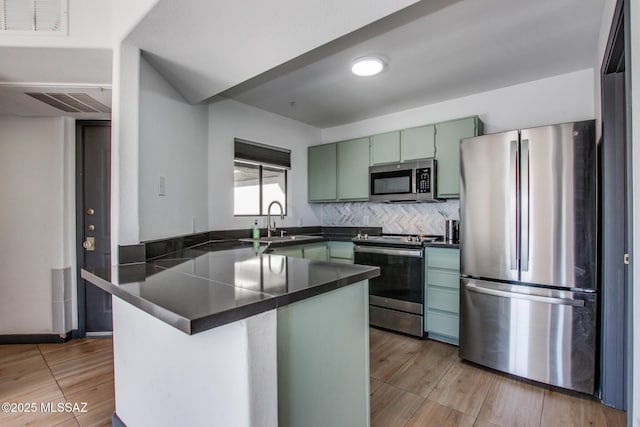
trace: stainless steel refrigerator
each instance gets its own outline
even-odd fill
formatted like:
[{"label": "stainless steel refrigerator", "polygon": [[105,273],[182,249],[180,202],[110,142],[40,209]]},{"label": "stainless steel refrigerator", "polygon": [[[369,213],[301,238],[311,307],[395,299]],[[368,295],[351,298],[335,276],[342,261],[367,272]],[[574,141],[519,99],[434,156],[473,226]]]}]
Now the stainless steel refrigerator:
[{"label": "stainless steel refrigerator", "polygon": [[594,392],[596,351],[597,271],[596,258],[597,246],[597,179],[595,129],[594,120],[503,132],[461,140],[460,248],[461,252],[460,331],[460,356],[469,361],[521,377],[590,394]]}]

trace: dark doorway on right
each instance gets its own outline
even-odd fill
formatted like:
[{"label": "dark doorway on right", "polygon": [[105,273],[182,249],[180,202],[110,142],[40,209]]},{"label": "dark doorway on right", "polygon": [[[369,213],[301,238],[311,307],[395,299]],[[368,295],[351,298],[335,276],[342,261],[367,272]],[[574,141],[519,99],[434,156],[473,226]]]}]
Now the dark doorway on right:
[{"label": "dark doorway on right", "polygon": [[600,203],[601,209],[601,293],[600,364],[600,398],[605,405],[624,410],[628,409],[631,383],[629,379],[631,372],[631,305],[631,268],[632,253],[631,194],[632,190],[630,128],[630,77],[629,58],[626,52],[629,45],[629,0],[618,0],[600,73],[602,93],[602,137],[600,145],[601,171]]}]

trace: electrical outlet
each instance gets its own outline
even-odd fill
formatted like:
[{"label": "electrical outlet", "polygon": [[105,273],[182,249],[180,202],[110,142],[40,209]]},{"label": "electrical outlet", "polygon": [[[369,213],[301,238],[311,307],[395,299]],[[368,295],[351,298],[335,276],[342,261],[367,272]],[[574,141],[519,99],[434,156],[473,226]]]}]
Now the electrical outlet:
[{"label": "electrical outlet", "polygon": [[363,224],[364,226],[368,226],[369,225],[370,217],[368,215],[364,215],[363,218]]}]

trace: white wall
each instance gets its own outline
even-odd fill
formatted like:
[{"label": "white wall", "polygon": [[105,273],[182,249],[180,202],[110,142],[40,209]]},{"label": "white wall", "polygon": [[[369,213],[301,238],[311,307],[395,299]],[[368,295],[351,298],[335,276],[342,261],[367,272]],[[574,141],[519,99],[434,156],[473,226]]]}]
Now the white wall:
[{"label": "white wall", "polygon": [[160,0],[111,0],[112,6],[112,19],[111,26],[113,46],[116,46],[125,39],[132,30],[148,13]]},{"label": "white wall", "polygon": [[140,242],[139,215],[139,181],[138,177],[139,161],[139,133],[138,118],[139,114],[140,66],[140,50],[136,47],[122,42],[114,47],[113,76],[111,171],[111,242],[112,264],[117,264],[118,245],[136,244]]},{"label": "white wall", "polygon": [[[291,159],[292,167],[288,177],[288,214],[283,222],[277,217],[277,226],[319,225],[319,217],[307,202],[307,146],[320,143],[320,129],[231,100],[226,100],[209,105],[209,229],[220,229],[251,228],[256,217],[234,217],[233,181],[234,137],[284,148],[291,149]],[[263,228],[267,222],[263,220],[258,222]]]},{"label": "white wall", "polygon": [[[0,222],[2,229],[0,237],[0,334],[35,334],[52,332],[52,269],[70,268],[75,276],[75,155],[73,121],[61,118],[27,118],[0,116],[0,169],[2,176],[0,183],[0,197],[2,201],[0,212]],[[75,299],[75,283],[72,291]]]},{"label": "white wall", "polygon": [[330,142],[441,121],[474,115],[478,115],[485,124],[485,133],[492,133],[506,130],[594,118],[593,75],[592,68],[580,71],[508,87],[399,112],[383,116],[322,130],[322,142]]},{"label": "white wall", "polygon": [[[207,206],[208,196],[207,188],[208,110],[206,105],[189,105],[145,59],[140,60],[139,144],[139,213],[140,241],[193,233],[208,230]],[[161,176],[165,178],[165,196],[159,196],[159,181]]]},{"label": "white wall", "polygon": [[100,0],[68,0],[68,35],[1,35],[0,40],[0,46],[27,47],[50,47],[85,48],[112,48],[112,2]]}]

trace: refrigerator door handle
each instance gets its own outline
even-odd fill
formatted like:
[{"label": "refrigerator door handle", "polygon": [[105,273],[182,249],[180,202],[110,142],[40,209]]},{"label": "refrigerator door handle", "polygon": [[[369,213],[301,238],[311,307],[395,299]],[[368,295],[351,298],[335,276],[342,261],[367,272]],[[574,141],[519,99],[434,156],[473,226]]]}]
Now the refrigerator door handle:
[{"label": "refrigerator door handle", "polygon": [[521,151],[522,155],[521,160],[521,183],[520,188],[521,214],[520,218],[521,240],[521,269],[526,272],[529,271],[530,234],[529,223],[530,204],[529,173],[529,139],[522,139],[521,144]]},{"label": "refrigerator door handle", "polygon": [[509,240],[510,254],[510,270],[518,270],[518,238],[519,234],[518,225],[519,210],[518,205],[518,188],[519,184],[518,157],[518,141],[513,139],[510,143],[510,167],[509,172],[511,180],[510,181],[510,187],[509,202],[510,206],[509,221],[509,230],[510,236]]},{"label": "refrigerator door handle", "polygon": [[468,291],[489,295],[501,297],[521,299],[526,300],[551,304],[558,305],[564,305],[578,307],[584,307],[586,303],[582,300],[576,300],[564,298],[549,297],[536,295],[518,293],[483,287],[473,283],[468,283],[466,287]]}]

